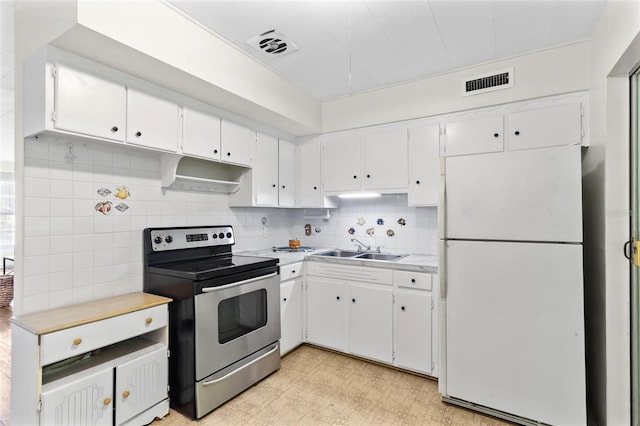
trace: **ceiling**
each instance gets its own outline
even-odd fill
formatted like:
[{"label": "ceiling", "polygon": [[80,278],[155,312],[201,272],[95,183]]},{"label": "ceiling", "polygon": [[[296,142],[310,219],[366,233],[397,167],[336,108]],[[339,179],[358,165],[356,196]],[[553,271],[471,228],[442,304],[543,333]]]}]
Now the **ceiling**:
[{"label": "ceiling", "polygon": [[[473,1],[453,0],[382,0],[374,1],[300,0],[296,1],[168,0],[176,7],[319,100],[327,100],[525,53],[589,39],[606,0],[477,0]],[[270,30],[275,30],[295,43],[299,50],[283,55],[267,55],[250,46],[246,41]]]}]

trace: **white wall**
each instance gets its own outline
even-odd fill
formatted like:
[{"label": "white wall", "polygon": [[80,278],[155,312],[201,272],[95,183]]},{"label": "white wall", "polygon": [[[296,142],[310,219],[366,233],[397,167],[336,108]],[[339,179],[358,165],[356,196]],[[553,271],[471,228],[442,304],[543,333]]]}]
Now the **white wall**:
[{"label": "white wall", "polygon": [[591,325],[591,341],[586,342],[591,355],[590,394],[591,404],[595,411],[593,415],[599,424],[619,425],[630,424],[630,356],[629,265],[622,253],[623,244],[629,237],[629,73],[640,61],[640,1],[608,1],[592,38],[590,73],[591,77],[591,146],[585,159],[585,188],[590,194],[588,202],[592,214],[585,215],[585,228],[589,230],[590,241],[585,241],[587,273],[587,303],[597,310],[592,311],[596,318]]},{"label": "white wall", "polygon": [[[431,116],[558,94],[589,89],[589,42],[581,42],[557,48],[472,67],[416,81],[329,101],[323,103],[323,133],[365,126]],[[463,78],[503,69],[507,67],[514,67],[515,87],[497,91],[469,96],[461,96],[461,82]]]}]

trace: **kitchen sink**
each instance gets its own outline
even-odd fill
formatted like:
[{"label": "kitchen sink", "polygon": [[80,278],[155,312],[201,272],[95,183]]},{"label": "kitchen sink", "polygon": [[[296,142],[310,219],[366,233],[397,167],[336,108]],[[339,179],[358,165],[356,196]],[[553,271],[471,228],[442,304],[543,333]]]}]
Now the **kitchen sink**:
[{"label": "kitchen sink", "polygon": [[353,257],[358,255],[362,252],[343,250],[333,250],[331,251],[324,252],[316,254],[319,256],[340,257]]},{"label": "kitchen sink", "polygon": [[376,253],[365,253],[357,256],[354,258],[359,259],[379,260],[386,261],[394,261],[406,256],[402,255],[390,254]]}]

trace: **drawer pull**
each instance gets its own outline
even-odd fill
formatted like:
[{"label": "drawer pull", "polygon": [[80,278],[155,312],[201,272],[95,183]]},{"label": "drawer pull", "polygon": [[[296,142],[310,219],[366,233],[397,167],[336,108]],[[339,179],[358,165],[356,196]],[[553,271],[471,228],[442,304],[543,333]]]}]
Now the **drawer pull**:
[{"label": "drawer pull", "polygon": [[147,319],[146,317],[145,323],[148,325],[152,323],[153,319],[154,318],[149,317]]},{"label": "drawer pull", "polygon": [[73,341],[73,345],[76,346],[80,345],[82,343],[82,339],[80,338],[75,338]]},{"label": "drawer pull", "polygon": [[123,395],[124,398],[128,398],[130,395],[130,391],[126,390],[125,390],[122,395]]},{"label": "drawer pull", "polygon": [[417,282],[416,281],[415,278],[412,278],[411,281],[413,283]]},{"label": "drawer pull", "polygon": [[105,406],[109,405],[111,402],[111,398],[108,397],[103,400],[105,401],[103,401]]}]

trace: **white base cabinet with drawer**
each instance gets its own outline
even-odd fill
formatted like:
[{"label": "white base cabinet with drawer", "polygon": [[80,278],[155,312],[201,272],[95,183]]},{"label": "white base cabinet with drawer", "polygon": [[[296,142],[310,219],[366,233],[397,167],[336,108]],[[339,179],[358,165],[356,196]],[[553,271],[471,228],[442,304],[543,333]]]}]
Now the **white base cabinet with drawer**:
[{"label": "white base cabinet with drawer", "polygon": [[306,342],[329,348],[431,376],[438,377],[437,303],[437,287],[433,286],[432,280],[435,275],[429,273],[336,264],[310,261],[306,266]]},{"label": "white base cabinet with drawer", "polygon": [[281,332],[280,347],[281,355],[284,355],[303,343],[303,273],[302,275],[303,262],[282,266],[280,271],[281,279],[280,289],[281,307]]},{"label": "white base cabinet with drawer", "polygon": [[58,425],[145,424],[168,414],[168,316],[167,305],[172,299],[142,293],[134,293],[66,307],[12,317],[12,371],[11,422],[16,425]]}]

